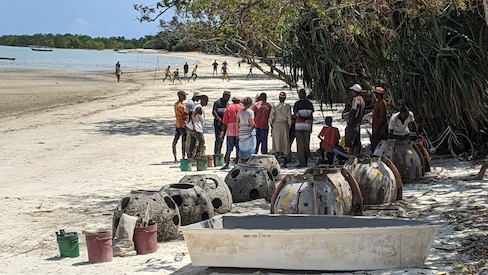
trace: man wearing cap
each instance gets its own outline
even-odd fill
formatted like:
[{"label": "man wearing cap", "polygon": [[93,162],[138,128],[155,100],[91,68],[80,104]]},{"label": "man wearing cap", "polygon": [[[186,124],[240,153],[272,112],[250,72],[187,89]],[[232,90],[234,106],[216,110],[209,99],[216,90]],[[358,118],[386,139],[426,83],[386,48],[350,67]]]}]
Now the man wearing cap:
[{"label": "man wearing cap", "polygon": [[223,143],[224,136],[221,135],[223,128],[222,120],[224,115],[224,113],[229,104],[229,99],[231,95],[231,91],[224,91],[222,97],[216,101],[215,101],[213,105],[213,109],[212,113],[214,118],[214,131],[215,135],[214,154],[219,155],[221,154],[221,150]]},{"label": "man wearing cap", "polygon": [[297,142],[297,154],[300,164],[296,167],[302,168],[308,166],[308,159],[310,155],[310,135],[312,131],[313,115],[314,110],[313,105],[306,97],[306,93],[305,89],[300,89],[298,93],[299,99],[294,105],[293,110],[294,116],[296,120],[295,123],[295,134]]},{"label": "man wearing cap", "polygon": [[261,154],[268,154],[268,142],[269,124],[269,120],[270,114],[272,107],[267,101],[267,93],[261,93],[258,98],[258,101],[254,104],[252,109],[255,115],[256,133],[256,146],[255,153],[258,154],[259,147],[261,147]]},{"label": "man wearing cap", "polygon": [[176,145],[181,135],[182,141],[182,158],[185,159],[186,137],[186,129],[188,122],[188,113],[184,105],[183,106],[183,101],[186,99],[187,93],[182,90],[177,91],[178,101],[174,104],[174,108],[176,120],[176,130],[174,138],[172,145],[172,149],[174,158],[174,163],[178,163],[177,155],[176,150]]},{"label": "man wearing cap", "polygon": [[223,128],[221,135],[222,139],[226,134],[226,151],[225,160],[226,164],[220,169],[229,169],[231,151],[232,152],[234,147],[236,149],[236,159],[238,159],[238,153],[239,149],[238,144],[238,134],[236,122],[237,115],[238,111],[243,109],[243,107],[240,103],[240,99],[233,97],[232,102],[233,104],[227,107],[224,114],[222,121],[224,130]]},{"label": "man wearing cap", "polygon": [[[195,91],[192,98],[186,102],[186,109],[189,115],[189,120],[191,120],[196,104],[200,99],[202,95],[200,91]],[[186,152],[188,156],[188,158],[191,158],[191,154],[195,148],[196,140],[190,133],[190,131],[187,131],[187,137],[186,142],[187,140],[186,147]]]},{"label": "man wearing cap", "polygon": [[387,103],[385,99],[384,100],[385,89],[381,87],[375,87],[375,96],[377,100],[373,110],[372,128],[371,145],[371,150],[374,154],[374,151],[380,141],[387,138],[388,131],[388,127],[387,110],[386,111]]},{"label": "man wearing cap", "polygon": [[205,124],[205,113],[203,107],[208,106],[208,97],[205,95],[199,95],[201,103],[196,105],[189,123],[188,124],[188,128],[192,137],[194,137],[198,143],[197,147],[196,152],[190,151],[191,157],[189,158],[197,158],[202,156],[205,143],[204,135],[203,131]]},{"label": "man wearing cap", "polygon": [[349,148],[349,155],[355,156],[359,155],[361,149],[360,138],[360,127],[363,116],[364,116],[365,102],[361,95],[362,91],[362,87],[358,84],[355,84],[349,88],[353,96],[351,109],[349,112],[347,125],[345,131],[345,146]]},{"label": "man wearing cap", "polygon": [[292,117],[291,106],[285,102],[286,98],[286,92],[279,92],[279,103],[273,104],[270,115],[269,121],[271,126],[272,138],[272,153],[279,153],[283,154],[283,167],[286,167],[288,157],[290,153],[289,138],[292,121]]}]

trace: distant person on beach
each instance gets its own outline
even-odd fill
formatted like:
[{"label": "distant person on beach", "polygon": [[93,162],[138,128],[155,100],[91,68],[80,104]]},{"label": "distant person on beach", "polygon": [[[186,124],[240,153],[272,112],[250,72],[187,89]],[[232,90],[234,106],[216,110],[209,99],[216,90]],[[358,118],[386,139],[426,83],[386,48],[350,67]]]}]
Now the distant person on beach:
[{"label": "distant person on beach", "polygon": [[198,143],[196,150],[196,152],[191,152],[191,158],[198,158],[203,156],[203,150],[205,147],[205,140],[203,131],[205,124],[205,113],[203,107],[208,106],[208,97],[205,95],[201,95],[200,98],[201,104],[196,105],[189,123],[188,126],[191,135],[195,138]]},{"label": "distant person on beach", "polygon": [[188,83],[193,77],[194,82],[196,80],[198,76],[196,72],[198,67],[198,65],[195,65],[194,70],[193,68],[191,76],[188,80]]},{"label": "distant person on beach", "polygon": [[238,64],[238,68],[240,71],[241,67],[241,62],[239,59]]},{"label": "distant person on beach", "polygon": [[291,106],[287,103],[285,103],[286,97],[286,92],[279,92],[279,103],[275,103],[272,107],[270,115],[269,122],[271,126],[272,144],[272,153],[279,153],[283,155],[283,167],[286,167],[290,153],[289,138],[290,133],[290,128],[292,124],[292,115]]},{"label": "distant person on beach", "polygon": [[213,70],[213,74],[211,75],[215,76],[218,75],[218,64],[216,60],[215,60],[213,64],[212,63]]},{"label": "distant person on beach", "polygon": [[236,97],[232,97],[232,102],[233,104],[226,108],[222,121],[224,126],[221,135],[222,139],[226,135],[226,144],[225,165],[220,169],[224,170],[230,168],[230,156],[234,148],[236,148],[236,159],[238,159],[238,154],[239,150],[238,143],[238,134],[236,122],[237,114],[239,110],[243,109],[243,107],[240,103],[240,99]]},{"label": "distant person on beach", "polygon": [[121,70],[121,66],[119,62],[118,60],[115,66],[115,72],[117,80],[118,83],[120,80],[121,74],[122,74]]},{"label": "distant person on beach", "polygon": [[186,78],[189,71],[189,66],[186,61],[183,67],[184,71],[184,77]]},{"label": "distant person on beach", "polygon": [[214,118],[214,132],[215,136],[214,153],[216,155],[221,155],[221,150],[223,143],[224,135],[221,135],[222,131],[224,130],[223,119],[225,111],[229,104],[229,100],[231,95],[231,91],[224,91],[221,98],[214,102],[213,107],[212,114]]},{"label": "distant person on beach", "polygon": [[168,77],[170,81],[172,81],[171,70],[170,72],[170,67],[169,65],[165,71],[165,79],[164,77],[163,82],[164,82]]},{"label": "distant person on beach", "polygon": [[173,78],[172,83],[174,83],[176,79],[177,80],[180,82],[181,85],[182,83],[179,77],[179,69],[177,68],[173,73]]},{"label": "distant person on beach", "polygon": [[244,108],[238,111],[237,116],[236,123],[238,132],[239,142],[239,162],[244,163],[248,160],[255,151],[256,147],[256,135],[255,131],[256,125],[254,119],[254,112],[248,108],[254,103],[250,97],[246,97],[243,101]]},{"label": "distant person on beach", "polygon": [[221,70],[222,72],[223,77],[223,81],[227,78],[228,81],[230,81],[229,72],[228,68],[226,67],[228,66],[222,66]]},{"label": "distant person on beach", "polygon": [[247,76],[247,78],[253,77],[253,71],[252,73],[253,68],[253,64],[251,64],[249,68],[249,72]]},{"label": "distant person on beach", "polygon": [[228,64],[226,60],[223,62],[223,66],[226,66],[227,68]]},{"label": "distant person on beach", "polygon": [[188,94],[182,90],[177,91],[178,101],[174,104],[174,108],[176,120],[176,129],[175,134],[172,145],[172,149],[174,158],[174,163],[178,163],[176,148],[177,143],[181,135],[182,141],[182,159],[186,159],[186,153],[185,155],[186,145],[186,140],[187,130],[186,132],[189,116],[188,112],[185,107],[183,102],[186,98]]},{"label": "distant person on beach", "polygon": [[261,147],[261,154],[268,154],[268,143],[269,123],[269,119],[272,107],[267,101],[267,94],[262,92],[259,96],[259,100],[255,103],[253,107],[253,111],[255,116],[256,132],[256,148],[255,153],[257,154]]}]

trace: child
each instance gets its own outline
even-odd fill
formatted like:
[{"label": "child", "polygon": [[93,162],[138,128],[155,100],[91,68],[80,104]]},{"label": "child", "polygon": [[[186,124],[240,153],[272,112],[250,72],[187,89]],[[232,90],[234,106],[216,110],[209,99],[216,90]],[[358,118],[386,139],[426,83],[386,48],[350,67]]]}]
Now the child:
[{"label": "child", "polygon": [[[329,165],[333,164],[334,157],[338,150],[339,152],[341,148],[337,145],[339,144],[340,136],[338,128],[332,126],[332,117],[329,116],[325,118],[325,122],[326,126],[324,126],[318,136],[321,141],[320,146],[319,152],[320,150],[321,158],[322,162]],[[342,163],[345,159],[341,154],[337,154],[338,159]],[[327,151],[327,161],[325,160],[324,155]]]}]

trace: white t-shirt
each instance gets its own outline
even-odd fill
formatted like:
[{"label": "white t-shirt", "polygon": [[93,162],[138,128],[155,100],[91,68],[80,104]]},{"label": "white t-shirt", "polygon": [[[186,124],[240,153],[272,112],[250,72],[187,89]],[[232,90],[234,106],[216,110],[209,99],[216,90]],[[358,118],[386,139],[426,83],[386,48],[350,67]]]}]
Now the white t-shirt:
[{"label": "white t-shirt", "polygon": [[193,112],[195,109],[195,104],[193,100],[191,99],[187,101],[186,106],[186,110],[189,112]]},{"label": "white t-shirt", "polygon": [[237,114],[237,116],[239,119],[240,126],[242,127],[251,125],[251,121],[254,117],[254,112],[250,109],[245,110],[247,111],[241,110],[239,110]]},{"label": "white t-shirt", "polygon": [[202,110],[202,114],[201,115],[195,112],[192,115],[193,117],[188,124],[188,128],[197,132],[203,133],[203,130],[205,122],[205,115],[203,107],[199,104],[197,104],[194,109],[195,111],[199,108],[203,109]]},{"label": "white t-shirt", "polygon": [[415,121],[414,116],[414,114],[410,111],[408,116],[406,120],[402,123],[398,117],[398,116],[401,112],[394,113],[390,119],[389,124],[389,130],[393,130],[393,135],[404,136],[410,133],[410,131],[408,127],[409,123],[413,122]]}]

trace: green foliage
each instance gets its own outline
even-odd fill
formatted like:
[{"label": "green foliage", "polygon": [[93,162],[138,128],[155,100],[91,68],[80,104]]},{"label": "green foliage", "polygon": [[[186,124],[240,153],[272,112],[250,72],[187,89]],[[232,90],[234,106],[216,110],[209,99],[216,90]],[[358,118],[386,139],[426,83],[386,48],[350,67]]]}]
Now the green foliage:
[{"label": "green foliage", "polygon": [[158,45],[157,40],[159,38],[152,36],[147,36],[143,38],[128,40],[123,37],[97,38],[92,38],[89,36],[84,35],[60,34],[52,35],[54,34],[36,34],[34,35],[8,35],[0,36],[0,45],[11,46],[20,46],[25,47],[32,45],[51,47],[62,48],[85,49],[123,49],[146,48],[153,48]]}]

